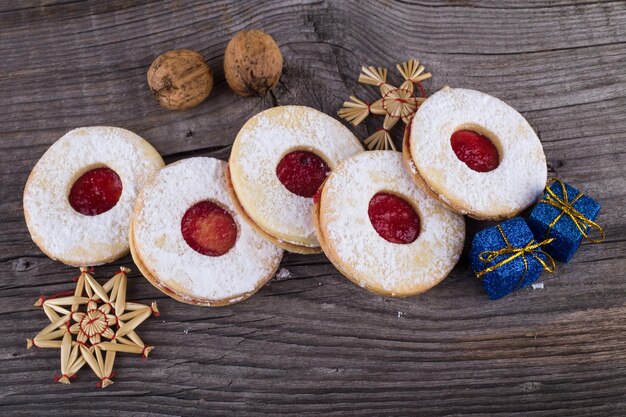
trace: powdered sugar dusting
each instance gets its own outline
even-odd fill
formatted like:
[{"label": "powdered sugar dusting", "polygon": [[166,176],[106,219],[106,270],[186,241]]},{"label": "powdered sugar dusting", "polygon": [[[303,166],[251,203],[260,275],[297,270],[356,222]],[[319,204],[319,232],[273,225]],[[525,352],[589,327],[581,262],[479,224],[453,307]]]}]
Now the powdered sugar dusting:
[{"label": "powdered sugar dusting", "polygon": [[[532,128],[522,115],[499,99],[474,90],[445,88],[432,96],[421,105],[413,120],[410,141],[412,156],[421,176],[436,193],[450,201],[463,212],[486,217],[495,217],[515,214],[533,203],[543,191],[547,177],[546,161],[541,143]],[[501,161],[497,168],[488,172],[476,172],[457,158],[450,144],[450,136],[459,129],[473,127],[484,133],[492,140],[498,149]]]},{"label": "powdered sugar dusting", "polygon": [[[260,236],[238,216],[228,194],[225,176],[226,163],[212,158],[199,157],[183,160],[168,166],[160,171],[155,178],[142,192],[138,200],[137,209],[133,222],[135,243],[137,254],[155,278],[165,286],[174,289],[183,297],[208,300],[231,300],[255,290],[273,275],[281,259],[283,251]],[[236,243],[226,254],[216,257],[201,255],[186,244],[181,232],[181,220],[188,208],[203,200],[211,200],[229,211],[238,226],[238,237]]]},{"label": "powdered sugar dusting", "polygon": [[255,223],[270,234],[288,243],[312,247],[319,246],[315,233],[311,215],[312,199],[299,196],[290,192],[281,184],[276,175],[276,166],[284,155],[296,149],[308,150],[322,157],[332,170],[344,159],[363,150],[359,141],[349,130],[336,120],[316,110],[301,106],[284,106],[269,109],[256,115],[245,124],[237,136],[229,162],[233,187],[243,207]]},{"label": "powdered sugar dusting", "polygon": [[[330,176],[323,189],[321,203],[321,225],[326,242],[335,250],[340,262],[357,273],[354,279],[360,284],[382,289],[388,293],[412,293],[426,290],[443,279],[458,261],[464,241],[465,227],[463,218],[451,212],[415,185],[402,163],[401,154],[393,151],[372,151],[353,156],[342,163]],[[381,190],[398,195],[413,205],[421,220],[421,230],[417,239],[409,244],[394,244],[380,237],[371,224],[368,214],[368,206],[372,197]]]},{"label": "powdered sugar dusting", "polygon": [[[162,158],[150,144],[134,133],[117,127],[84,127],[70,131],[53,144],[37,163],[30,176],[24,194],[24,209],[29,230],[34,240],[44,252],[54,259],[58,259],[72,265],[95,265],[110,261],[128,252],[128,230],[134,201],[139,190],[164,164]],[[123,186],[122,193],[117,203],[112,209],[97,216],[85,216],[75,211],[68,202],[68,194],[75,180],[84,173],[99,166],[107,166],[119,175]]]}]

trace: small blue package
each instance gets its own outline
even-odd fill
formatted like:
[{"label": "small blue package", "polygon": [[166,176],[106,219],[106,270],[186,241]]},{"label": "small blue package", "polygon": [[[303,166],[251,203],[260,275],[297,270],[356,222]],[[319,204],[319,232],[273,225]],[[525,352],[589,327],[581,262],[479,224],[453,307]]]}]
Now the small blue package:
[{"label": "small blue package", "polygon": [[554,272],[554,262],[551,257],[542,251],[541,243],[535,241],[533,234],[524,219],[517,217],[494,226],[483,229],[474,236],[470,253],[470,264],[477,277],[481,279],[483,287],[490,299],[498,299],[518,289],[528,286],[537,280],[544,269]]},{"label": "small blue package", "polygon": [[[591,198],[583,194],[574,188],[557,179],[551,179],[548,183],[545,191],[541,198],[532,211],[528,220],[528,224],[537,240],[543,240],[549,238],[555,238],[552,242],[546,245],[543,249],[555,259],[562,262],[568,262],[573,256],[584,237],[593,242],[601,242],[604,238],[604,233],[601,227],[593,221],[597,218],[600,208],[600,204]],[[590,228],[595,229],[601,235],[599,239],[589,237]]]}]

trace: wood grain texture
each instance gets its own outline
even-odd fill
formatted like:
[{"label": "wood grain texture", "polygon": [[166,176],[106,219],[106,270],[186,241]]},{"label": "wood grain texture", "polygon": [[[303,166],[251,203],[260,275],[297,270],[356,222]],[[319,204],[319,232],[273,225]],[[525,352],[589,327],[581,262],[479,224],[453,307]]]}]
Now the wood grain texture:
[{"label": "wood grain texture", "polygon": [[[404,2],[284,1],[62,2],[0,1],[0,89],[3,93],[0,120],[0,317],[2,332],[0,340],[0,414],[13,416],[70,415],[124,416],[269,415],[431,416],[442,415],[559,416],[626,415],[626,215],[626,2],[572,0],[515,2],[461,0]],[[409,57],[420,58],[436,76],[425,85],[431,93],[445,84],[478,89],[504,99],[523,113],[542,138],[551,171],[596,197],[603,205],[599,219],[608,233],[605,244],[583,244],[573,261],[545,279],[545,290],[525,289],[500,301],[489,302],[463,260],[442,284],[420,297],[398,300],[368,294],[340,276],[323,256],[286,255],[283,265],[292,276],[272,282],[247,302],[224,308],[193,308],[165,297],[134,271],[129,282],[129,298],[145,302],[157,299],[163,316],[147,320],[139,331],[146,342],[157,346],[147,362],[130,355],[119,355],[117,383],[104,390],[96,390],[91,372],[84,369],[70,387],[51,381],[58,368],[58,350],[25,350],[25,338],[34,336],[47,322],[44,313],[30,306],[37,296],[71,289],[74,270],[47,259],[30,240],[22,215],[21,194],[29,171],[50,144],[72,127],[103,124],[129,128],[149,140],[170,162],[198,154],[227,159],[234,136],[249,116],[277,104],[305,104],[334,115],[346,97],[375,98],[373,90],[355,83],[361,63],[391,67]],[[241,98],[227,89],[221,65],[225,46],[234,32],[257,27],[273,35],[286,58],[284,73],[273,97]],[[173,47],[199,49],[212,67],[217,85],[207,102],[186,112],[164,111],[151,96],[144,76],[153,58]],[[115,264],[97,269],[96,276],[103,279],[132,260],[126,258]],[[354,131],[363,138],[380,125],[375,118]],[[470,221],[468,238],[484,224]]]}]

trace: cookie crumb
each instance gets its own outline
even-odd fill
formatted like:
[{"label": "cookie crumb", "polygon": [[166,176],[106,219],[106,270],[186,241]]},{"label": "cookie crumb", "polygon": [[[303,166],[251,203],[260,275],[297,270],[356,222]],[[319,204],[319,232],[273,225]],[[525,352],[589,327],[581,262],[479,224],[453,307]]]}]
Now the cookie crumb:
[{"label": "cookie crumb", "polygon": [[284,268],[282,268],[276,273],[275,277],[279,280],[281,280],[289,278],[293,275],[291,273],[288,269]]}]

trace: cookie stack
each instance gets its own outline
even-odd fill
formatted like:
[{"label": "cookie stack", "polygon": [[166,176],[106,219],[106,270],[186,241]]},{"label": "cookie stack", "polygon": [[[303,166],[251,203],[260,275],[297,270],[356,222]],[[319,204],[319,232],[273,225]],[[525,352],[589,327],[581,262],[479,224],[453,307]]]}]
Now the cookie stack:
[{"label": "cookie stack", "polygon": [[27,223],[34,240],[47,255],[71,265],[94,265],[110,262],[130,251],[142,274],[159,289],[178,300],[193,304],[215,306],[234,303],[252,295],[276,273],[284,250],[304,254],[324,252],[340,272],[356,284],[380,294],[402,297],[424,292],[443,280],[457,263],[464,245],[465,229],[463,215],[492,220],[510,218],[533,203],[542,192],[547,176],[545,158],[539,139],[522,116],[500,100],[477,91],[445,88],[423,102],[406,132],[403,152],[387,151],[364,152],[359,140],[338,121],[314,109],[300,106],[285,106],[269,109],[248,120],[235,139],[228,164],[209,157],[189,158],[164,167],[163,160],[145,140],[127,130],[108,127],[81,128],[71,131],[54,144],[35,166],[24,191],[24,207]]},{"label": "cookie stack", "polygon": [[[543,191],[547,175],[546,161],[540,141],[528,123],[517,111],[496,98],[474,90],[446,88],[423,101],[405,132],[402,154],[389,151],[375,151],[349,158],[333,171],[322,188],[316,208],[316,224],[322,247],[331,261],[343,274],[356,283],[377,293],[394,296],[408,296],[428,290],[445,278],[459,259],[463,247],[465,235],[464,215],[483,220],[497,220],[513,217],[534,203]],[[413,223],[417,232],[412,232],[410,219],[415,216],[420,220]]]}]

